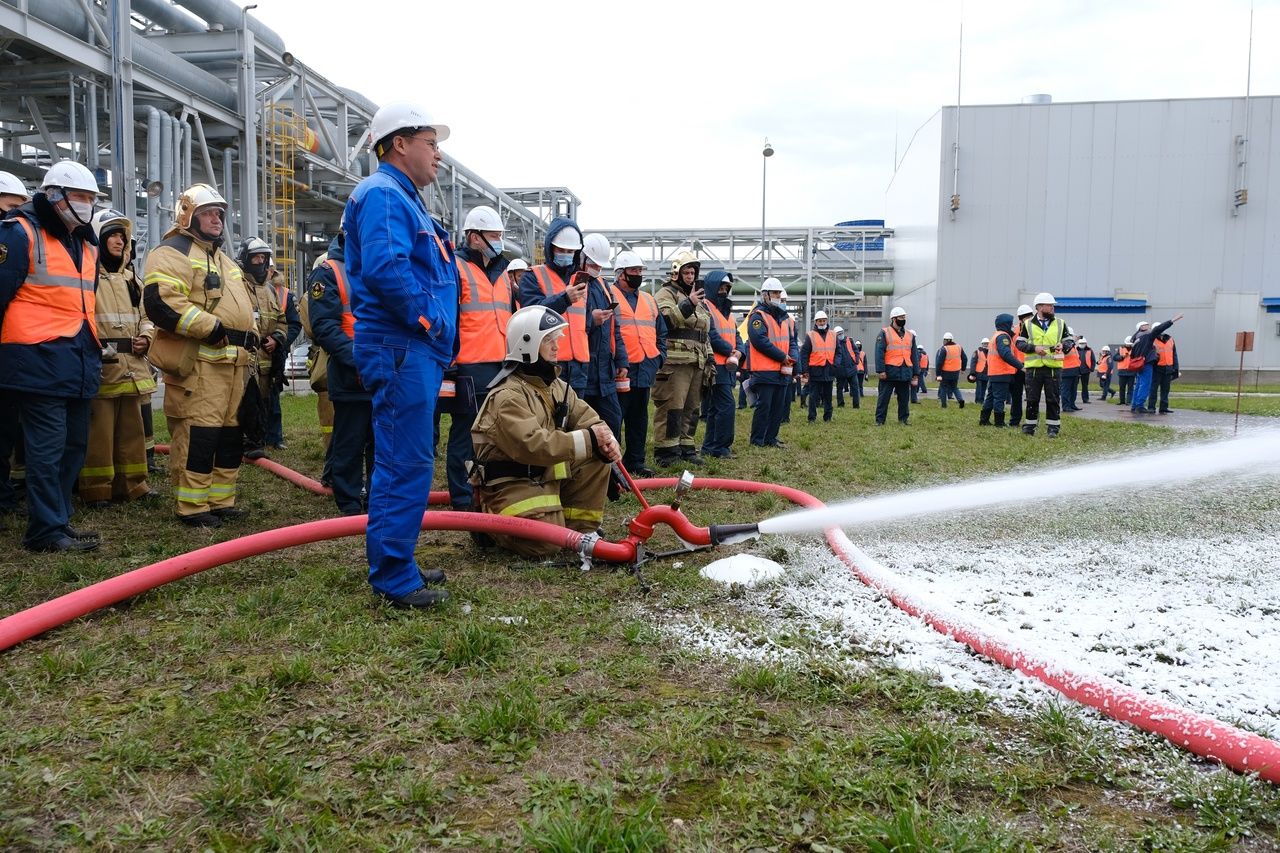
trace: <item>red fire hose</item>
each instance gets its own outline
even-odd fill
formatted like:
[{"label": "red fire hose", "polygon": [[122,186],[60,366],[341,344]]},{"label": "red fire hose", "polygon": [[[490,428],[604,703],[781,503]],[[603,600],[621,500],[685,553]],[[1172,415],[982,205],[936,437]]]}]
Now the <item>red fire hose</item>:
[{"label": "red fire hose", "polygon": [[[1018,647],[1012,637],[999,638],[961,614],[925,602],[905,591],[899,578],[865,558],[841,530],[833,528],[825,532],[832,550],[863,582],[885,594],[898,607],[990,659],[1041,680],[1075,701],[1097,709],[1113,718],[1163,736],[1176,745],[1245,773],[1255,773],[1273,783],[1280,783],[1280,744],[1137,691],[1103,675],[1079,672]],[[361,516],[318,521],[255,534],[204,548],[117,576],[1,619],[0,651],[93,611],[189,575],[236,560],[292,546],[363,533],[367,518]],[[653,506],[642,511],[630,524],[630,535],[619,543],[602,540],[539,521],[486,514],[437,511],[424,513],[422,529],[474,531],[504,534],[548,542],[610,562],[633,563],[639,545],[650,537],[657,522],[669,525],[680,539],[691,545],[711,544],[714,530],[697,527],[671,506]],[[694,482],[694,489],[755,493],[769,491],[800,506],[818,508],[825,504],[805,492],[785,486],[747,481],[707,478]],[[678,483],[673,477],[637,481],[640,488],[673,488]],[[274,462],[271,466],[295,474]]]}]

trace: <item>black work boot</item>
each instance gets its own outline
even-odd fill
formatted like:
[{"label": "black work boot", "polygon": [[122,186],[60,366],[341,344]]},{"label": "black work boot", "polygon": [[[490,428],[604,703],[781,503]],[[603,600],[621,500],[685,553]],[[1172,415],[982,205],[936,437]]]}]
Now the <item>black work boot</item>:
[{"label": "black work boot", "polygon": [[965,401],[962,399],[958,399],[957,402],[960,409],[963,409],[965,406]]},{"label": "black work boot", "polygon": [[1024,435],[1034,436],[1036,429],[1036,424],[1030,423],[1022,425],[1022,431]]},{"label": "black work boot", "polygon": [[679,465],[681,457],[678,448],[661,448],[655,450],[654,459],[657,466],[661,468],[667,468]]},{"label": "black work boot", "polygon": [[1005,421],[1006,417],[1004,412],[994,412],[994,426],[998,428],[1004,428],[1006,425]]},{"label": "black work boot", "polygon": [[1047,429],[1047,436],[1050,438],[1054,438],[1058,437],[1059,433],[1059,427],[1053,426],[1049,426]]},{"label": "black work boot", "polygon": [[991,425],[991,420],[992,410],[987,409],[983,409],[980,414],[980,417],[978,423],[981,426],[986,426]]},{"label": "black work boot", "polygon": [[705,464],[705,459],[699,455],[696,449],[692,447],[681,448],[680,460],[686,465],[699,466]]}]

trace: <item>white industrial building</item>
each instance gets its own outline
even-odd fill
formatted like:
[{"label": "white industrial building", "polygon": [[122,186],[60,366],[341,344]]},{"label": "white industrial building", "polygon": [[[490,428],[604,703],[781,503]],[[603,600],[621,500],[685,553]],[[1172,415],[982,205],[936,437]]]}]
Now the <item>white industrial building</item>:
[{"label": "white industrial building", "polygon": [[1059,103],[1035,95],[1032,103],[942,108],[914,134],[887,191],[886,221],[893,224],[894,303],[905,307],[921,341],[932,353],[948,330],[969,350],[992,331],[993,317],[1046,290],[1058,297],[1060,315],[1095,348],[1120,342],[1142,318],[1158,322],[1181,312],[1187,316],[1173,329],[1183,370],[1233,373],[1239,364],[1234,332],[1256,331],[1255,350],[1244,357],[1249,379],[1275,380],[1280,374],[1280,157],[1279,97]]}]

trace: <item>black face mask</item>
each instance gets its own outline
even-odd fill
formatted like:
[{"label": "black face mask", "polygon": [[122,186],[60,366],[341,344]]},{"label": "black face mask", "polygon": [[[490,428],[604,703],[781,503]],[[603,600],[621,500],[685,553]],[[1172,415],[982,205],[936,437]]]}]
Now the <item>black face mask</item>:
[{"label": "black face mask", "polygon": [[253,263],[251,262],[245,265],[247,271],[255,281],[261,284],[266,282],[268,271],[268,264],[264,262],[262,263]]},{"label": "black face mask", "polygon": [[895,318],[892,322],[895,327],[900,330],[905,328],[905,318]]},{"label": "black face mask", "polygon": [[643,283],[644,277],[642,273],[640,274],[624,274],[628,285],[629,286],[634,289],[639,289]]}]

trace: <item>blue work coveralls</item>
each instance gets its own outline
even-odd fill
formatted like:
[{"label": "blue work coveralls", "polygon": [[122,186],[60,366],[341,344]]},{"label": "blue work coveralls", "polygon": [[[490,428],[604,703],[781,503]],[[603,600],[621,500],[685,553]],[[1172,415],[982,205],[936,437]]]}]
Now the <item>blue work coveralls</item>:
[{"label": "blue work coveralls", "polygon": [[362,385],[372,392],[375,459],[368,506],[367,549],[370,583],[374,590],[397,599],[423,586],[414,553],[432,482],[434,455],[434,413],[444,370],[452,359],[457,329],[458,271],[447,231],[432,219],[417,191],[403,171],[383,162],[377,171],[357,185],[346,206],[346,261],[356,322],[353,356]]}]

